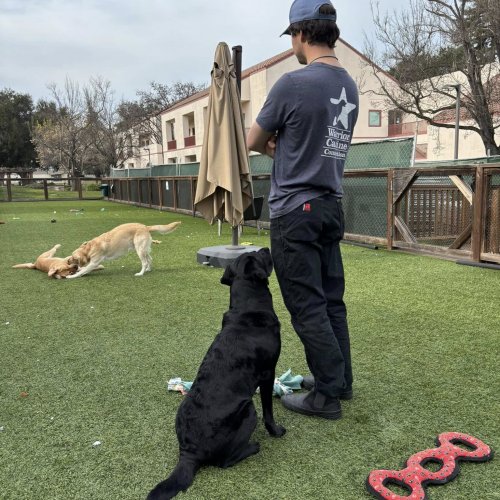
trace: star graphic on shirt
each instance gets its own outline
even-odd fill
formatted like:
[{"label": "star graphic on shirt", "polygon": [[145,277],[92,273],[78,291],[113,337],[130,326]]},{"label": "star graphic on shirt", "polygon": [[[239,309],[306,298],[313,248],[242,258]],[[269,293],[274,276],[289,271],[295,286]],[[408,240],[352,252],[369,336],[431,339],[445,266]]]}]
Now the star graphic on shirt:
[{"label": "star graphic on shirt", "polygon": [[343,86],[339,99],[331,98],[330,101],[333,104],[337,105],[343,102],[345,103],[341,110],[339,116],[334,118],[333,126],[335,126],[339,123],[341,123],[345,129],[348,129],[348,114],[358,107],[354,104],[352,104],[347,101],[346,92],[345,88]]}]

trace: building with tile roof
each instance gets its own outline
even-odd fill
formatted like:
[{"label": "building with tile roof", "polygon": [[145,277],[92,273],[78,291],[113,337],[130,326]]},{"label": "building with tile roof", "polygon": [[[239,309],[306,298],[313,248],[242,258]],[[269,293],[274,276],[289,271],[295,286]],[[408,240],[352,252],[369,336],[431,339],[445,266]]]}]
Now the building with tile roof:
[{"label": "building with tile roof", "polygon": [[[426,121],[417,119],[412,115],[404,115],[400,110],[390,110],[390,105],[377,94],[379,84],[370,67],[372,63],[360,52],[340,38],[335,49],[340,62],[357,82],[360,88],[360,105],[358,121],[354,131],[353,143],[375,141],[391,138],[398,139],[410,137],[416,137],[415,160],[448,160],[453,158],[454,142],[454,128],[441,128],[428,125]],[[209,90],[208,88],[177,103],[160,114],[163,142],[158,145],[148,138],[143,138],[143,144],[138,155],[129,159],[124,166],[128,168],[138,168],[147,166],[149,162],[153,165],[194,163],[199,161],[203,142],[206,115],[208,107]],[[291,48],[242,71],[241,80],[241,99],[245,125],[248,130],[258,114],[272,86],[284,73],[301,68]],[[485,157],[484,147],[478,134],[468,131],[460,131],[459,140],[459,159]],[[455,110],[447,110],[436,116],[437,120],[453,124],[455,120]],[[388,85],[398,85],[397,81],[386,72],[377,68]],[[459,75],[451,74],[440,77],[455,84]],[[490,83],[500,89],[500,76],[497,72]],[[463,107],[460,116],[460,121],[472,121]],[[500,114],[500,96],[492,111],[496,114]]]},{"label": "building with tile roof", "polygon": [[[205,121],[208,105],[209,90],[208,88],[179,102],[161,113],[163,144],[148,144],[139,157],[130,158],[125,166],[130,168],[145,167],[150,159],[153,165],[199,162],[203,142]],[[366,57],[340,38],[336,47],[336,53],[341,63],[356,80],[363,80],[365,90],[360,96],[360,111],[353,141],[379,140],[388,137],[388,114],[378,97],[373,98],[366,83],[370,80]],[[245,126],[248,130],[260,110],[272,86],[284,73],[301,68],[291,48],[242,71],[241,78],[241,97]],[[391,76],[387,74],[388,80],[393,80]],[[377,81],[373,77],[373,86]]]}]

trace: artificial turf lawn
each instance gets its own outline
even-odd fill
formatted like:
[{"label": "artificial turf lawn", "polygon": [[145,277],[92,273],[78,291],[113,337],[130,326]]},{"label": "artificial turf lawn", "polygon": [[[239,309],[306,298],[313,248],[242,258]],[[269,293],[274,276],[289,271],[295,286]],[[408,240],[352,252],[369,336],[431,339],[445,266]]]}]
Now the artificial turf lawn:
[{"label": "artificial turf lawn", "polygon": [[[175,375],[191,381],[227,310],[229,288],[218,283],[223,271],[196,264],[197,249],[231,242],[227,224],[220,239],[216,227],[193,217],[101,201],[0,203],[0,245],[1,265],[0,298],[0,499],[140,499],[175,466],[178,452],[173,420],[182,395],[166,391],[167,380]],[[373,468],[401,468],[408,457],[418,451],[434,447],[434,438],[443,431],[460,431],[478,437],[497,450],[500,444],[498,345],[499,330],[500,274],[496,271],[463,266],[431,258],[343,245],[355,381],[355,398],[343,405],[343,419],[333,422],[288,413],[275,399],[275,419],[288,429],[282,440],[268,437],[260,421],[254,437],[261,445],[261,452],[230,469],[202,468],[188,492],[178,497],[189,499],[369,499],[364,480]],[[141,268],[135,253],[105,264],[106,269],[74,280],[53,280],[37,270],[11,269],[12,264],[32,261],[42,252],[60,242],[60,256],[67,255],[81,243],[124,222],[168,223],[181,219],[182,226],[170,235],[153,234],[163,243],[153,246],[153,271],[140,278],[133,275]],[[430,500],[500,499],[498,458],[488,463],[464,463],[457,478],[446,486],[429,486]],[[273,274],[270,281],[276,311],[282,323],[282,351],[277,370],[278,375],[291,368],[296,375],[307,373],[302,346],[292,329]],[[247,227],[240,241],[269,246],[269,236]],[[260,415],[260,400],[254,399]]]}]

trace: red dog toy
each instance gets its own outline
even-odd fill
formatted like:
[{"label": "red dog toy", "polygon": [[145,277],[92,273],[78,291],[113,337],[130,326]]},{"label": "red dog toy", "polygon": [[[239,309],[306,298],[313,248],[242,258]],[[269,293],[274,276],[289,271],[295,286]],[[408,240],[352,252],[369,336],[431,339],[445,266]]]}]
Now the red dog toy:
[{"label": "red dog toy", "polygon": [[[444,484],[454,479],[459,472],[459,461],[471,461],[482,462],[490,460],[493,456],[491,448],[477,438],[461,433],[449,432],[440,434],[436,441],[439,447],[422,451],[414,454],[406,461],[406,468],[400,471],[392,470],[375,470],[370,473],[367,479],[367,488],[371,494],[380,499],[387,500],[424,500],[428,497],[424,489],[427,484]],[[387,484],[396,484],[411,493],[405,496],[397,495],[387,488]],[[430,462],[440,464],[440,469],[434,472],[423,467]],[[460,444],[468,449],[461,448]]]}]

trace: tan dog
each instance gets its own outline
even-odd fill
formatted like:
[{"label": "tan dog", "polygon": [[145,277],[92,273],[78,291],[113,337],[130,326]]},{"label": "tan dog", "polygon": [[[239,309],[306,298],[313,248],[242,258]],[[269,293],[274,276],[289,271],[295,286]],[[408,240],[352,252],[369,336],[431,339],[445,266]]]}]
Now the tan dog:
[{"label": "tan dog", "polygon": [[118,226],[110,231],[82,244],[78,249],[74,251],[68,261],[70,264],[77,264],[80,270],[67,278],[75,278],[87,274],[98,267],[100,263],[106,260],[113,260],[125,254],[130,250],[135,249],[142,263],[142,270],[134,275],[141,276],[147,271],[151,271],[152,260],[150,253],[152,239],[150,232],[155,231],[165,234],[174,231],[182,222],[174,222],[167,225],[160,225],[148,226],[138,223],[129,223]]},{"label": "tan dog", "polygon": [[48,251],[43,253],[36,259],[35,263],[27,263],[14,265],[13,268],[20,268],[37,269],[44,272],[47,272],[49,277],[53,277],[59,279],[67,277],[76,272],[78,268],[78,264],[69,264],[68,261],[69,257],[64,258],[54,257],[55,253],[62,246],[58,244]]}]

